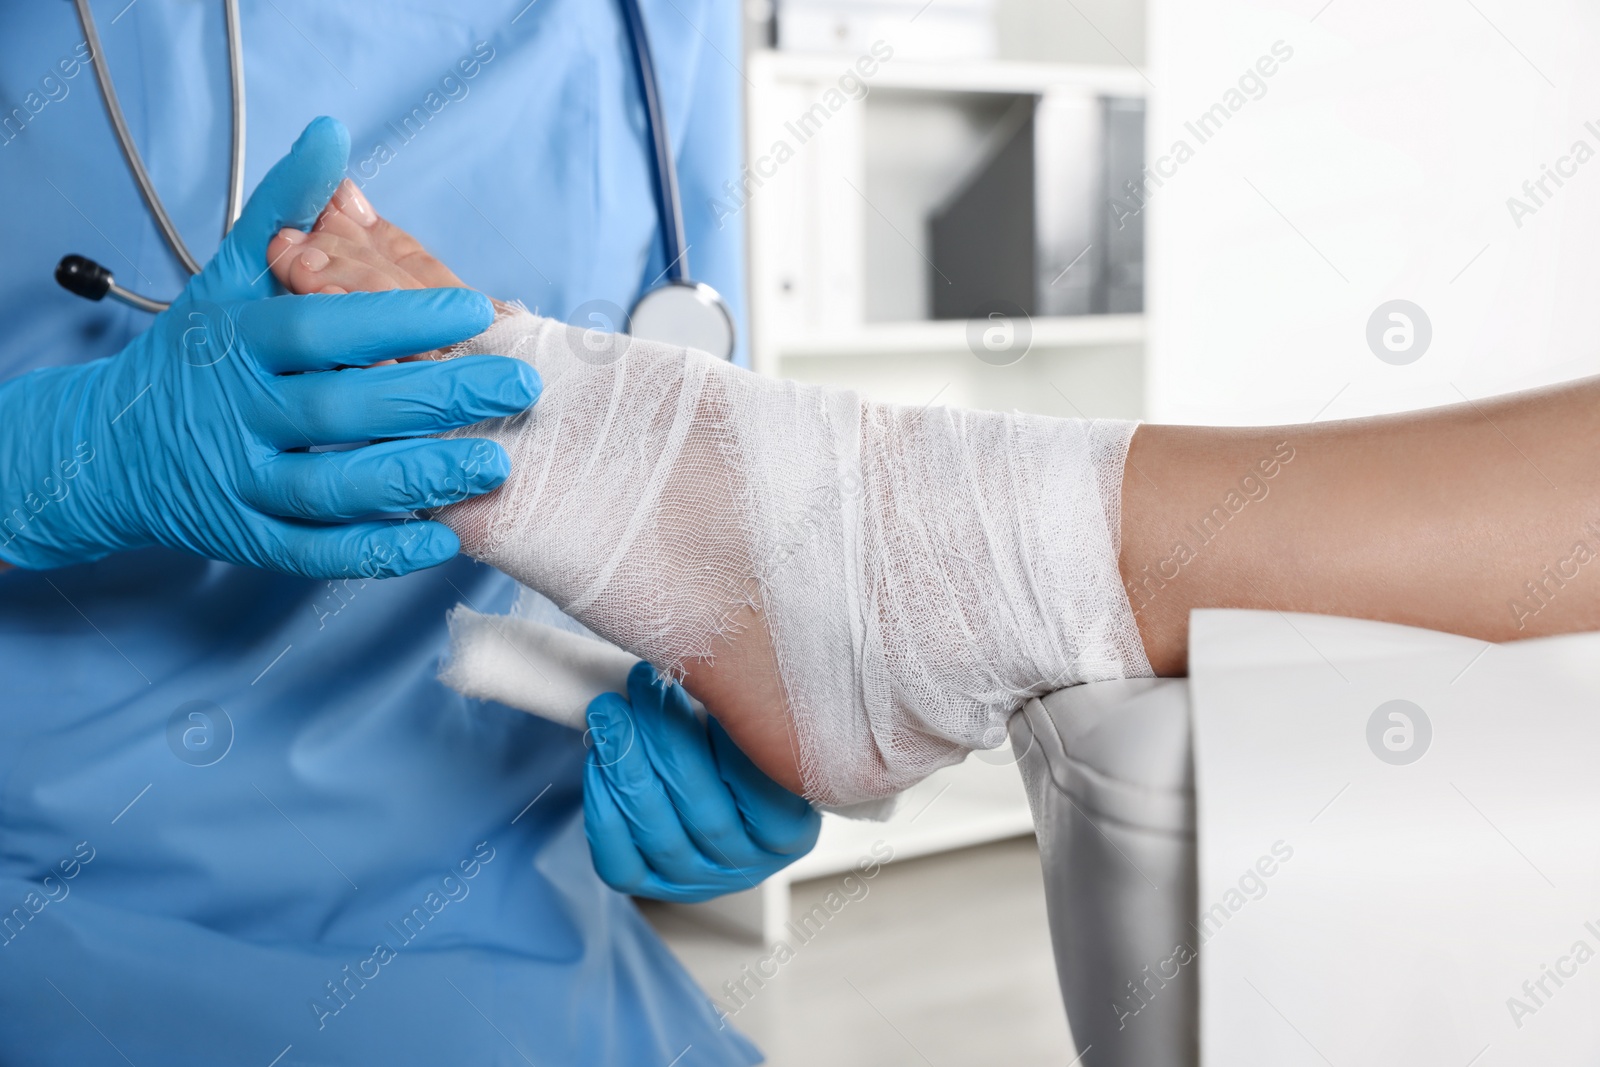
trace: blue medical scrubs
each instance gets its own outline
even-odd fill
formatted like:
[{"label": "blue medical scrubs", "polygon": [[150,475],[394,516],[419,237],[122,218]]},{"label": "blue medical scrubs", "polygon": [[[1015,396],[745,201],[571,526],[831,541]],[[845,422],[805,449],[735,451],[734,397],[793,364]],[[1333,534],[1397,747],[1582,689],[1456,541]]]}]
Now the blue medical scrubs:
[{"label": "blue medical scrubs", "polygon": [[[464,700],[435,681],[450,606],[506,611],[515,593],[510,580],[467,559],[393,581],[312,582],[152,549],[58,570],[0,574],[0,1063],[33,1065],[570,1064],[750,1064],[759,1054],[728,1028],[631,906],[596,880],[584,840],[579,801],[583,747],[577,734],[496,705]],[[492,2],[275,0],[242,4],[249,108],[249,189],[315,115],[337,115],[353,132],[351,172],[380,210],[419,237],[474,286],[562,318],[595,299],[626,306],[663,267],[639,94],[619,10],[607,0],[496,0]],[[118,156],[68,2],[41,0],[0,11],[0,375],[110,355],[149,323],[139,312],[69,297],[51,281],[53,262],[67,251],[94,256],[140,292],[170,296],[184,281]],[[199,259],[210,258],[220,233],[229,133],[222,4],[180,0],[96,2],[107,61],[156,184]],[[695,273],[740,304],[738,220],[717,225],[711,200],[738,171],[738,14],[734,0],[646,2],[680,166]]]}]

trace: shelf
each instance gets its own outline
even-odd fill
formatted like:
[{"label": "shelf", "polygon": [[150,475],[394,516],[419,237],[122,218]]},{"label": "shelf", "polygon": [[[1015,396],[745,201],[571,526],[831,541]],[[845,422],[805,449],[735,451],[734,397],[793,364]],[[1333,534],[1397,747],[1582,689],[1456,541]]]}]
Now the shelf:
[{"label": "shelf", "polygon": [[[870,88],[943,93],[1040,93],[1052,88],[1073,87],[1119,96],[1143,97],[1150,87],[1139,71],[1129,67],[1001,61],[920,62],[892,60],[881,63],[867,82]],[[750,72],[778,81],[813,83],[836,81],[859,58],[852,54],[831,55],[760,50],[749,56]]]},{"label": "shelf", "polygon": [[[885,355],[944,355],[969,353],[966,320],[873,324],[848,333],[778,341],[775,347],[780,359]],[[1145,322],[1143,314],[1123,314],[1033,318],[1031,350],[1039,350],[1141,343],[1145,338]]]}]

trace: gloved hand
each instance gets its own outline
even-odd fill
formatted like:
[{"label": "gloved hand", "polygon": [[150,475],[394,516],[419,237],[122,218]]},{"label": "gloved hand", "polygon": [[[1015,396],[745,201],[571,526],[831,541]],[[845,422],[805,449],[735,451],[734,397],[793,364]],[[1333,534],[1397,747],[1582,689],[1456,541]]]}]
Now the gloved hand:
[{"label": "gloved hand", "polygon": [[593,747],[586,765],[584,799],[585,828],[596,870],[610,887],[634,895],[679,902],[694,902],[749,888],[809,852],[816,842],[822,819],[809,803],[773,782],[749,761],[715,720],[698,721],[681,686],[664,684],[649,663],[639,662],[627,678],[628,699],[610,692],[593,699],[586,713]]},{"label": "gloved hand", "polygon": [[[490,490],[507,477],[510,460],[499,446],[484,440],[406,440],[526,409],[540,391],[537,375],[523,362],[498,355],[340,371],[438,348],[479,333],[492,322],[492,303],[479,293],[456,288],[334,296],[284,296],[265,263],[267,242],[283,226],[310,227],[344,174],[350,140],[341,123],[318,118],[263,180],[214,258],[167,310],[117,355],[88,363],[37,370],[0,384],[0,560],[37,569],[93,560],[120,550],[161,544],[216,559],[318,578],[392,576],[445,562],[460,549],[454,532],[432,521],[354,521],[366,516],[439,506]],[[401,437],[347,451],[311,453],[291,449]]]}]

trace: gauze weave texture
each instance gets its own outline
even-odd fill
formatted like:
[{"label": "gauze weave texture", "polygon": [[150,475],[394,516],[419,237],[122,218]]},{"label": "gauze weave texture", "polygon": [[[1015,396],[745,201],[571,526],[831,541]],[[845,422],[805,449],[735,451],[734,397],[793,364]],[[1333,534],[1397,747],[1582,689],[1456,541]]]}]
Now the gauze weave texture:
[{"label": "gauze weave texture", "polygon": [[773,641],[808,796],[822,803],[842,804],[892,795],[975,749],[1004,743],[1007,720],[1028,698],[1070,685],[1150,673],[1117,568],[1120,486],[1133,424],[881,404],[847,392],[759,376],[700,353],[567,326],[517,310],[449,354],[500,353],[532,362],[545,382],[541,399],[530,412],[457,432],[497,439],[512,457],[512,475],[499,490],[441,511],[469,553],[539,590],[592,630],[676,678],[689,660],[707,657],[743,607],[757,607]]}]

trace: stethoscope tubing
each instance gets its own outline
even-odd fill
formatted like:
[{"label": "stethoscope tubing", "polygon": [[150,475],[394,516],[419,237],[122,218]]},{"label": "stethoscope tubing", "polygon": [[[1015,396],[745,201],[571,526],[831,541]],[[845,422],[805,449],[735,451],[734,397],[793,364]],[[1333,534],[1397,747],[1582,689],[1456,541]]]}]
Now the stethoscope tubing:
[{"label": "stethoscope tubing", "polygon": [[244,198],[244,177],[247,115],[243,55],[243,47],[238,0],[224,0],[232,110],[232,135],[228,192],[223,231],[224,238],[241,215]]},{"label": "stethoscope tubing", "polygon": [[[716,311],[732,325],[731,313],[714,289],[690,281],[688,246],[677,175],[659,79],[654,62],[647,25],[638,0],[619,0],[634,54],[636,72],[650,132],[652,156],[668,286],[686,286],[709,293]],[[77,17],[91,55],[101,98],[121,152],[150,213],[174,255],[193,276],[202,269],[164,206],[128,127],[101,43],[89,0],[73,0]],[[242,211],[247,122],[242,36],[238,0],[224,0],[232,126],[223,236],[227,235]],[[56,277],[63,287],[95,301],[107,296],[144,312],[159,313],[171,305],[133,292],[117,285],[110,271],[81,256],[67,256],[58,265]]]},{"label": "stethoscope tubing", "polygon": [[636,61],[636,71],[651,133],[658,199],[667,267],[665,272],[672,281],[686,281],[689,277],[688,250],[674,157],[647,27],[638,0],[620,0]]},{"label": "stethoscope tubing", "polygon": [[[126,122],[101,43],[89,0],[73,0],[78,19],[91,55],[102,101],[125,161],[154,220],[174,254],[191,275],[200,273],[201,266],[187,246],[155,188]],[[237,217],[242,201],[245,134],[243,66],[237,0],[224,0],[228,45],[233,122],[227,207],[224,222],[224,236]]]}]

